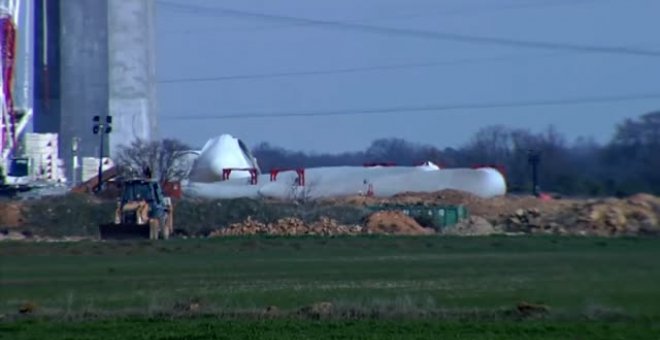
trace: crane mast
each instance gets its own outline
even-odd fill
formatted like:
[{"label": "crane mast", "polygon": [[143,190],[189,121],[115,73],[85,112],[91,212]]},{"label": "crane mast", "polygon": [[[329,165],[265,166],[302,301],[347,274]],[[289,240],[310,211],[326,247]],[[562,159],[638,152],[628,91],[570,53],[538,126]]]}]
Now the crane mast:
[{"label": "crane mast", "polygon": [[[30,35],[31,23],[30,19],[31,13],[32,0],[0,0],[0,136],[0,166],[3,172],[7,171],[9,161],[16,153],[20,137],[27,127],[32,116],[32,108],[30,96],[30,76],[31,64],[29,60],[31,53]],[[17,73],[18,45],[24,46],[22,56],[24,60],[22,77],[23,81],[23,89],[19,92],[22,96],[17,96],[17,85],[15,81]]]}]

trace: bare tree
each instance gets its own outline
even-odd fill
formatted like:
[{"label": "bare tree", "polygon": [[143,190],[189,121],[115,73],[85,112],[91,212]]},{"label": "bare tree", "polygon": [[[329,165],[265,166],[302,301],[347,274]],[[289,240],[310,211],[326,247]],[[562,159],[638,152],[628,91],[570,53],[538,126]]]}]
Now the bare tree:
[{"label": "bare tree", "polygon": [[289,189],[287,195],[287,199],[290,201],[294,201],[300,203],[307,203],[313,199],[313,194],[315,193],[316,181],[311,181],[307,180],[301,185],[301,177],[296,177],[291,180]]},{"label": "bare tree", "polygon": [[187,174],[187,169],[179,166],[180,162],[184,156],[184,151],[191,150],[187,145],[175,139],[167,139],[152,141],[147,141],[140,139],[136,139],[128,145],[121,145],[115,158],[115,162],[122,170],[125,176],[140,176],[147,167],[151,170],[155,178],[168,181],[179,180],[183,179]]},{"label": "bare tree", "polygon": [[478,131],[464,150],[470,163],[505,163],[510,159],[512,146],[511,130],[501,125],[496,125],[483,128]]},{"label": "bare tree", "polygon": [[637,119],[629,119],[617,127],[616,133],[610,145],[606,148],[605,157],[610,173],[610,179],[625,188],[619,191],[631,193],[640,191],[651,192],[660,192],[660,171],[660,159],[658,151],[660,147],[660,111],[646,114]]},{"label": "bare tree", "polygon": [[612,142],[612,145],[631,149],[627,151],[639,151],[639,148],[651,148],[657,151],[657,147],[660,146],[660,111],[646,114],[636,120],[628,119],[617,127],[616,134]]}]

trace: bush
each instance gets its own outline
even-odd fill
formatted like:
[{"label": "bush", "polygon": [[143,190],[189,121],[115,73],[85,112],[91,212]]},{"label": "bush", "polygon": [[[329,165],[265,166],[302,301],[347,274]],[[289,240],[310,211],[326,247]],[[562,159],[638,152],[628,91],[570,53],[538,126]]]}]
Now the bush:
[{"label": "bush", "polygon": [[60,236],[98,236],[98,225],[102,223],[107,223],[113,221],[116,204],[114,201],[95,201],[89,196],[81,194],[70,194],[65,196],[44,198],[27,203],[23,213],[26,223],[27,229],[38,235],[55,237]]},{"label": "bush", "polygon": [[[299,218],[307,223],[313,223],[324,217],[334,219],[340,223],[350,225],[359,224],[368,215],[368,211],[354,206],[325,204],[312,202],[301,204],[241,198],[242,199],[212,200],[196,200],[184,199],[174,203],[174,226],[178,233],[188,235],[206,235],[212,230],[223,228],[234,223],[240,223],[250,217],[254,220],[265,223],[273,223],[282,218],[291,217]],[[69,236],[85,236],[94,237],[98,236],[98,225],[113,222],[116,204],[114,200],[100,200],[84,194],[71,194],[61,197],[45,198],[27,203],[23,212],[26,229],[37,235],[54,237]]]}]

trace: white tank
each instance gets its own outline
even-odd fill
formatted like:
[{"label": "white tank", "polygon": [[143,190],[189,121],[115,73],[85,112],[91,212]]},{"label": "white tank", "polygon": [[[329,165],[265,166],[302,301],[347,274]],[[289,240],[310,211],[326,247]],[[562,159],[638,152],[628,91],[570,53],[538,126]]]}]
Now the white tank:
[{"label": "white tank", "polygon": [[[430,161],[419,166],[369,167],[346,166],[310,168],[305,170],[304,186],[298,186],[298,173],[294,171],[284,171],[278,174],[276,179],[272,180],[269,174],[261,175],[256,161],[242,141],[230,135],[226,134],[210,139],[205,145],[193,165],[187,183],[182,189],[187,196],[209,198],[267,197],[288,199],[293,198],[320,198],[372,194],[378,197],[386,197],[406,192],[431,192],[449,189],[464,191],[482,197],[492,197],[506,194],[507,188],[505,179],[499,171],[492,168],[470,169],[463,168],[453,169],[441,169]],[[251,183],[251,172],[244,170],[232,170],[229,178],[223,180],[223,169],[257,169],[257,183]]]},{"label": "white tank", "polygon": [[377,167],[373,168],[355,167],[325,167],[305,169],[305,187],[295,186],[295,180],[298,175],[294,170],[280,173],[275,181],[271,181],[269,175],[260,175],[256,185],[252,185],[244,178],[231,178],[227,181],[211,183],[192,183],[183,190],[189,196],[215,199],[224,198],[253,197],[265,197],[286,199],[297,198],[321,198],[360,195],[364,195],[370,192],[377,197],[387,197],[406,192],[432,192],[450,189],[463,191],[486,198],[504,195],[507,190],[505,179],[499,171],[490,168],[476,169],[459,168],[430,171],[424,168],[414,167]]}]

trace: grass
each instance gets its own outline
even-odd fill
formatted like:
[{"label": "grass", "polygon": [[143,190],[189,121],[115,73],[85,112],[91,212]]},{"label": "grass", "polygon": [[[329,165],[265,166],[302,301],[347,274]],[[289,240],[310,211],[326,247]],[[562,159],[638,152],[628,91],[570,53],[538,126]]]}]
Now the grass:
[{"label": "grass", "polygon": [[[660,239],[643,238],[493,237],[474,238],[365,236],[328,238],[242,238],[174,240],[163,242],[3,243],[0,249],[0,314],[4,315],[0,333],[19,339],[60,330],[65,334],[86,334],[83,338],[214,338],[211,334],[226,334],[227,330],[241,339],[256,334],[274,338],[361,335],[391,337],[401,333],[416,338],[437,334],[473,336],[479,334],[487,338],[527,337],[532,338],[566,338],[566,334],[592,335],[582,338],[634,338],[660,332],[660,262]],[[517,310],[515,305],[523,301],[548,307],[547,313],[524,314]],[[329,301],[331,311],[317,313],[303,307]],[[28,302],[35,306],[33,314],[21,315],[17,311]],[[143,329],[146,335],[131,334],[129,329]],[[266,310],[268,306],[277,311],[274,315]],[[108,327],[116,330],[110,334],[105,331]]]},{"label": "grass", "polygon": [[577,322],[528,322],[524,323],[508,322],[488,322],[478,323],[456,322],[440,322],[424,320],[404,320],[400,321],[378,320],[354,321],[324,321],[270,320],[266,321],[222,320],[207,318],[200,318],[189,320],[177,320],[128,319],[97,321],[86,321],[78,323],[62,322],[21,322],[8,325],[0,325],[0,338],[17,340],[28,339],[185,339],[313,339],[513,339],[648,339],[658,339],[653,335],[660,332],[660,328],[647,323],[617,323],[595,322],[591,323]]}]

